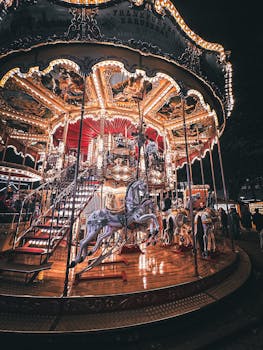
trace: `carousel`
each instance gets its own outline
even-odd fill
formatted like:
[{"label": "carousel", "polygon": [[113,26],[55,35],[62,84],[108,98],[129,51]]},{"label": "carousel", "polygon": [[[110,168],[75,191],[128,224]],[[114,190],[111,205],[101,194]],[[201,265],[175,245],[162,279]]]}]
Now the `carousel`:
[{"label": "carousel", "polygon": [[[219,157],[226,211],[229,211],[220,146],[220,138],[233,108],[231,54],[218,44],[205,41],[188,27],[170,0],[74,1],[1,1],[0,8],[0,132],[0,193],[1,197],[0,262],[0,318],[4,320],[8,311],[8,323],[1,322],[1,330],[42,333],[55,332],[91,332],[131,327],[188,314],[224,298],[245,283],[250,273],[249,259],[243,251],[235,246],[233,234],[223,232],[220,218],[213,161],[215,154]],[[203,161],[207,154],[210,160],[213,187],[207,185]],[[201,183],[193,183],[192,163],[200,163]],[[185,173],[183,185],[178,180],[178,170]]]}]

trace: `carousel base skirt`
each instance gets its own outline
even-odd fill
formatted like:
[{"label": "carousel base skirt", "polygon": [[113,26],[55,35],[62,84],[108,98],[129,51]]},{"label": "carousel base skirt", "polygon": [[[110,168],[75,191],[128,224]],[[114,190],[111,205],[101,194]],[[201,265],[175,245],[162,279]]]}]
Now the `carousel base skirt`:
[{"label": "carousel base skirt", "polygon": [[[207,260],[198,257],[198,276],[195,275],[192,251],[187,252],[183,255],[174,253],[175,247],[164,249],[151,247],[142,254],[128,254],[124,256],[129,263],[125,263],[118,257],[120,263],[109,264],[103,264],[93,270],[87,275],[87,279],[74,284],[74,276],[69,297],[56,296],[52,288],[52,273],[57,273],[57,293],[59,288],[63,288],[63,275],[56,269],[55,262],[42,281],[30,286],[24,286],[17,281],[13,283],[2,278],[0,288],[0,332],[16,332],[41,334],[82,332],[87,333],[99,332],[131,327],[148,324],[185,315],[199,310],[221,300],[242,286],[250,275],[251,267],[249,259],[245,252],[239,248],[234,253],[230,248],[226,248],[214,257]],[[127,280],[113,279],[116,271],[125,273]],[[81,268],[77,266],[74,271],[76,275]]]}]

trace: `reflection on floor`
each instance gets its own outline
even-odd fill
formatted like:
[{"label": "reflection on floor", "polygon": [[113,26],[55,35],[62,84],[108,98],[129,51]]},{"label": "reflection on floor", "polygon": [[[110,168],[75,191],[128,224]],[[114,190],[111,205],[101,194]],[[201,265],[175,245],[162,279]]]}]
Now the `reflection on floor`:
[{"label": "reflection on floor", "polygon": [[[118,260],[120,262],[101,264],[90,271],[85,273],[85,276],[93,277],[98,276],[106,276],[124,271],[127,277],[126,282],[121,279],[98,279],[83,281],[77,284],[73,284],[70,293],[71,296],[105,295],[114,294],[119,294],[142,291],[185,283],[213,274],[230,265],[235,259],[235,255],[228,246],[222,243],[218,247],[219,253],[214,259],[204,260],[198,254],[198,263],[199,277],[194,276],[194,258],[191,250],[178,254],[174,246],[164,248],[159,245],[147,247],[143,245],[140,246],[142,253],[129,253],[113,256],[111,260]],[[22,281],[20,276],[12,276],[12,280],[3,275],[1,277],[0,294],[58,297],[62,294],[64,286],[67,247],[59,247],[52,258],[52,268],[43,272],[38,280],[31,285],[26,286]],[[73,279],[75,274],[87,265],[87,258],[84,262],[76,266],[74,270],[71,270]]]}]

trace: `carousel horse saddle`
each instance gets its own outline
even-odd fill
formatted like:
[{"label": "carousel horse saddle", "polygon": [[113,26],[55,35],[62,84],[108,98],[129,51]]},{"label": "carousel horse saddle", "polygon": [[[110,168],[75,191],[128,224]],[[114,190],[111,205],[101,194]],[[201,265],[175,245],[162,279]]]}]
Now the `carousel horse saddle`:
[{"label": "carousel horse saddle", "polygon": [[105,206],[105,207],[109,213],[114,214],[124,214],[125,210],[125,194],[123,193],[108,193],[106,197]]}]

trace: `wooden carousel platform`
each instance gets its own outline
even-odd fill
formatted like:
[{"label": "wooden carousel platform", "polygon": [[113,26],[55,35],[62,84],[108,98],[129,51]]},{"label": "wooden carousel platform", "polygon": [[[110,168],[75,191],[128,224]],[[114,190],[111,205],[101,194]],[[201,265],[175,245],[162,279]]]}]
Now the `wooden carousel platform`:
[{"label": "wooden carousel platform", "polygon": [[[240,248],[233,252],[227,244],[219,246],[219,254],[207,261],[198,256],[199,276],[195,276],[193,256],[191,250],[179,254],[173,246],[169,247],[153,246],[147,248],[140,246],[142,252],[132,252],[115,256],[112,260],[98,266],[88,273],[88,279],[79,280],[73,279],[69,297],[63,298],[62,294],[64,286],[66,249],[60,246],[52,260],[52,267],[44,272],[40,279],[31,285],[26,285],[18,279],[9,279],[1,274],[0,295],[0,331],[5,332],[15,331],[43,333],[48,332],[92,332],[119,328],[151,323],[168,318],[177,317],[197,310],[216,302],[240,287],[246,281],[249,276],[251,268],[248,257]],[[76,267],[71,273],[76,275],[80,269],[85,266],[86,261]],[[117,279],[117,274],[126,276]]]}]

